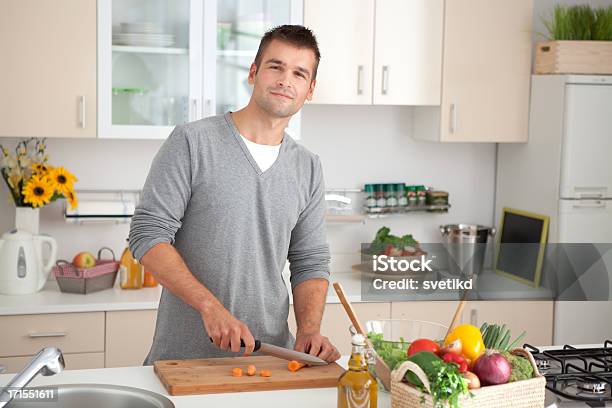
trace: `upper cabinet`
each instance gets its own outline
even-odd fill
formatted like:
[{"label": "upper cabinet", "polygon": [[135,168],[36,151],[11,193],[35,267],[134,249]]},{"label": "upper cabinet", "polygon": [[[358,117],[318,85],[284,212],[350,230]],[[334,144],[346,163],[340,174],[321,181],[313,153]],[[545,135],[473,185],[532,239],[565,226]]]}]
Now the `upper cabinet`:
[{"label": "upper cabinet", "polygon": [[98,0],[98,91],[99,103],[98,138],[167,138],[174,126],[202,118],[202,106],[203,0],[152,0],[144,2],[140,0]]},{"label": "upper cabinet", "polygon": [[312,103],[325,104],[440,105],[440,88],[444,0],[338,0],[331,2],[320,0],[305,0],[304,11],[304,24],[313,30],[318,40],[322,56]]},{"label": "upper cabinet", "polygon": [[49,1],[27,0],[1,0],[0,5],[0,92],[0,136],[17,137],[96,137],[96,0],[59,0]]},{"label": "upper cabinet", "polygon": [[443,64],[442,75],[442,99],[439,107],[414,107],[414,138],[447,142],[526,142],[528,137],[528,126],[530,86],[533,0],[446,0],[445,11]]},{"label": "upper cabinet", "polygon": [[[205,63],[204,76],[205,105],[207,109],[207,114],[218,114],[241,109],[248,104],[253,88],[248,82],[249,69],[255,58],[261,39],[265,32],[279,25],[303,23],[303,4],[301,0],[205,0],[204,24],[205,38]],[[300,139],[300,113],[293,116],[286,131],[296,139]]]}]

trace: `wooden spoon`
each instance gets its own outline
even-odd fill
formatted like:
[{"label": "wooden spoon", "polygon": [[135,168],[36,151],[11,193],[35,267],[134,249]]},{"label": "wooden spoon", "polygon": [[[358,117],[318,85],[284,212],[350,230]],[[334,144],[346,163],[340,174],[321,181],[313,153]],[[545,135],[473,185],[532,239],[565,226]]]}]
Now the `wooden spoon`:
[{"label": "wooden spoon", "polygon": [[[368,338],[366,333],[357,316],[352,306],[346,297],[343,287],[339,282],[334,282],[333,285],[334,289],[338,296],[351,322],[358,333],[364,335],[367,346],[374,351],[371,341]],[[377,353],[374,353],[376,364],[375,368],[377,376],[383,384],[386,389],[390,391],[391,375],[391,370]]]}]

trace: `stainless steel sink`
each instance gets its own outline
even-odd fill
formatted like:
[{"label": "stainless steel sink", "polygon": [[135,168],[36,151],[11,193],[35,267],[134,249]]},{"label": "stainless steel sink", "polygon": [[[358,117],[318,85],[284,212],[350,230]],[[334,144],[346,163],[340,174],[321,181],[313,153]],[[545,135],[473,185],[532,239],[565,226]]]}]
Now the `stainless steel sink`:
[{"label": "stainless steel sink", "polygon": [[116,408],[174,408],[174,404],[167,398],[159,394],[145,390],[131,387],[99,384],[68,384],[61,385],[34,387],[28,387],[23,391],[32,390],[51,390],[54,386],[57,394],[56,400],[52,402],[46,402],[31,400],[27,401],[24,399],[19,400],[17,397],[8,404],[6,408],[85,408],[107,408],[111,407]]}]

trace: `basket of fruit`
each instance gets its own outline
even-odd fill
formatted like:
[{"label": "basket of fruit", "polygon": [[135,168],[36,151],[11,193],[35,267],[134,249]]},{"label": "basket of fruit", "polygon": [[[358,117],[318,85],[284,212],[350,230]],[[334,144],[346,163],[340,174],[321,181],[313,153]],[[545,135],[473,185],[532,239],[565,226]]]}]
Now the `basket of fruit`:
[{"label": "basket of fruit", "polygon": [[[85,294],[111,288],[113,287],[117,274],[119,263],[115,258],[114,252],[109,247],[102,247],[98,252],[97,259],[90,252],[81,252],[75,256],[72,263],[65,260],[58,260],[53,268],[53,273],[59,285],[60,291],[67,293],[72,293]],[[101,259],[101,255],[104,250],[109,251],[113,259]]]},{"label": "basket of fruit", "polygon": [[392,408],[442,407],[459,408],[493,407],[534,408],[543,406],[546,380],[539,372],[531,354],[524,349],[514,347],[523,339],[524,333],[512,341],[510,330],[504,325],[490,325],[486,323],[480,328],[467,324],[458,325],[441,342],[431,338],[421,338],[404,345],[405,355],[398,351],[390,354],[381,343],[376,343],[376,333],[369,334],[376,352],[392,370],[390,378]]}]

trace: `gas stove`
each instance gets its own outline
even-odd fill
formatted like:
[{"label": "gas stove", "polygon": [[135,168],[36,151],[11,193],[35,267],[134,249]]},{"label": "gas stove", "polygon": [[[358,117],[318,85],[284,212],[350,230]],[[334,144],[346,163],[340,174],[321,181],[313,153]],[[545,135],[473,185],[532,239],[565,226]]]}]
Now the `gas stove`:
[{"label": "gas stove", "polygon": [[547,380],[546,407],[612,407],[612,341],[606,340],[602,347],[578,348],[568,345],[558,348],[551,348],[539,349],[528,344],[523,347],[531,352],[540,372]]}]

